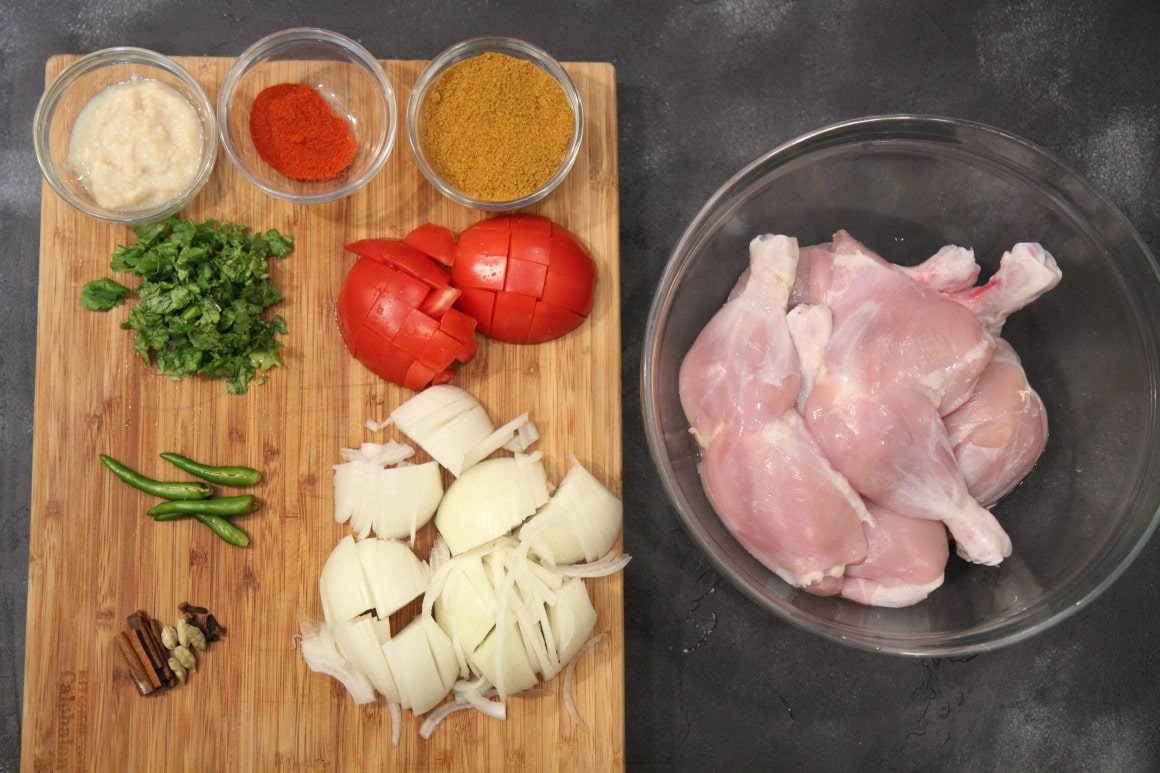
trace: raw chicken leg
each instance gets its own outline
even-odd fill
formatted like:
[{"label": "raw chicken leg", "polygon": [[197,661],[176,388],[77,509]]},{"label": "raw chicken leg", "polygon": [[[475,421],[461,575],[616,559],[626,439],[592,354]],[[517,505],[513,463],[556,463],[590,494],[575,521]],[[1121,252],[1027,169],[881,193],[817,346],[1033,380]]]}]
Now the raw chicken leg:
[{"label": "raw chicken leg", "polygon": [[701,473],[708,497],[727,528],[751,554],[790,584],[824,595],[839,593],[846,564],[864,559],[868,548],[861,524],[869,517],[860,498],[823,456],[794,407],[801,385],[798,359],[786,322],[786,307],[798,259],[797,241],[783,236],[761,236],[750,244],[751,267],[744,284],[705,326],[682,363],[679,379],[681,401],[692,431],[702,449]]},{"label": "raw chicken leg", "polygon": [[1011,541],[993,516],[971,497],[956,462],[939,409],[949,413],[967,399],[971,387],[993,355],[994,342],[968,310],[919,283],[876,256],[843,231],[838,233],[827,250],[824,246],[811,254],[810,281],[812,302],[825,304],[833,315],[833,329],[817,379],[805,402],[803,413],[807,427],[831,463],[868,500],[904,516],[943,521],[955,539],[957,552],[968,560],[994,566],[1010,553]]},{"label": "raw chicken leg", "polygon": [[953,292],[968,289],[975,283],[981,270],[975,260],[973,250],[955,245],[946,245],[923,263],[913,267],[897,267],[916,281],[932,289],[942,292]]},{"label": "raw chicken leg", "polygon": [[891,607],[909,606],[922,600],[943,583],[949,551],[946,529],[940,522],[903,516],[871,504],[869,509],[874,522],[864,525],[870,549],[864,561],[847,566],[841,592],[842,597],[864,604]]},{"label": "raw chicken leg", "polygon": [[1028,473],[1046,446],[1048,429],[1046,408],[1038,395],[1030,386],[1019,358],[1009,343],[1000,338],[993,359],[976,383],[967,402],[944,419],[955,457],[972,496],[985,506],[990,506],[1011,491]]},{"label": "raw chicken leg", "polygon": [[946,294],[975,313],[981,325],[997,337],[1008,316],[1024,307],[1058,284],[1062,274],[1054,258],[1038,243],[1018,243],[1001,257],[999,269],[984,285]]}]

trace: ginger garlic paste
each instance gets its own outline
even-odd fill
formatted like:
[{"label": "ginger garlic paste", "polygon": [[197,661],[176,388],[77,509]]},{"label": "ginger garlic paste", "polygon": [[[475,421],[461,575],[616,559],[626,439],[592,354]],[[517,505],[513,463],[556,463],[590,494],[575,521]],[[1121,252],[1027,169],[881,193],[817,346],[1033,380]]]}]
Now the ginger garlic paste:
[{"label": "ginger garlic paste", "polygon": [[127,212],[147,209],[162,204],[183,192],[197,176],[202,154],[202,126],[196,111],[180,93],[170,86],[153,79],[134,79],[109,86],[90,100],[78,115],[70,137],[68,163],[97,203],[107,209]]}]

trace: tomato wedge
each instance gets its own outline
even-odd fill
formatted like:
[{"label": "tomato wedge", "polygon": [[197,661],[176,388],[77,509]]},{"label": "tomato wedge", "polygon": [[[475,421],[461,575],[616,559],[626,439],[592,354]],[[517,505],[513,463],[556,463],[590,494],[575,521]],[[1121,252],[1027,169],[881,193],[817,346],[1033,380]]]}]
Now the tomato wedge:
[{"label": "tomato wedge", "polygon": [[447,287],[450,279],[448,272],[432,261],[427,254],[401,240],[382,238],[371,238],[357,241],[346,245],[346,249],[360,256],[384,263],[421,280],[433,288]]},{"label": "tomato wedge", "polygon": [[425,223],[415,228],[403,238],[404,242],[427,255],[444,266],[450,267],[454,261],[456,242],[456,237],[450,229],[433,223]]},{"label": "tomato wedge", "polygon": [[479,331],[496,340],[521,344],[539,343],[563,336],[581,325],[592,309],[597,278],[595,261],[576,236],[562,226],[545,217],[534,215],[510,215],[491,218],[472,225],[460,234],[451,266],[450,286],[461,291],[454,307],[476,318]]},{"label": "tomato wedge", "polygon": [[451,307],[460,292],[445,282],[435,287],[427,279],[448,274],[424,254],[417,251],[418,258],[399,248],[397,240],[368,239],[351,246],[352,251],[370,253],[358,259],[349,270],[337,300],[337,317],[342,338],[355,358],[378,376],[409,389],[419,390],[433,383],[444,383],[453,377],[455,364],[468,362],[476,353],[478,346],[474,338],[475,320]]}]

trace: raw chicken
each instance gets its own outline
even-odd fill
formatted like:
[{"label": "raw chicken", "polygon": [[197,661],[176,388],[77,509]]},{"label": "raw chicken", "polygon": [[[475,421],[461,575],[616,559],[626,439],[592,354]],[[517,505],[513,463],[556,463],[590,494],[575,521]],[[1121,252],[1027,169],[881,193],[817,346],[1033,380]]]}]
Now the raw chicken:
[{"label": "raw chicken", "polygon": [[701,450],[700,472],[707,496],[726,527],[751,554],[794,587],[876,606],[905,606],[919,602],[942,584],[951,538],[960,557],[979,563],[995,565],[1011,553],[1011,541],[985,505],[998,500],[1025,476],[1044,448],[1047,434],[1046,413],[1011,346],[999,336],[1006,317],[1058,284],[1061,274],[1052,257],[1037,244],[1018,244],[1002,257],[998,271],[983,286],[975,286],[980,270],[970,249],[949,245],[914,267],[894,266],[841,230],[830,243],[802,248],[786,236],[761,236],[750,243],[750,264],[682,362],[679,387],[682,405]]},{"label": "raw chicken", "polygon": [[1041,245],[1032,243],[1019,243],[1001,257],[999,268],[985,285],[948,293],[948,296],[974,312],[985,329],[997,336],[1008,316],[1029,304],[1057,285],[1063,276],[1054,259]]},{"label": "raw chicken", "polygon": [[833,333],[825,348],[824,361],[802,411],[808,428],[830,462],[865,499],[904,516],[942,521],[953,535],[959,555],[973,562],[994,565],[1011,553],[1011,541],[993,515],[971,497],[957,464],[940,412],[949,412],[965,401],[975,380],[991,359],[995,343],[967,308],[924,286],[868,250],[844,232],[837,233],[829,247],[822,246],[810,252],[811,302],[825,304],[833,315]]},{"label": "raw chicken", "polygon": [[922,600],[943,583],[945,567],[949,556],[947,532],[940,522],[903,516],[875,505],[868,505],[873,521],[864,526],[870,549],[864,561],[847,566],[841,592],[842,597],[868,605],[895,607],[909,606]]},{"label": "raw chicken", "polygon": [[861,525],[869,516],[861,499],[823,455],[794,408],[801,384],[798,358],[786,322],[786,307],[798,259],[797,240],[782,236],[762,236],[750,243],[750,275],[704,328],[683,361],[679,377],[681,402],[693,433],[702,448],[701,473],[706,493],[725,526],[752,555],[790,584],[824,596],[839,593],[846,565],[863,559],[869,549]]},{"label": "raw chicken", "polygon": [[1047,413],[1041,398],[1029,384],[1018,355],[1007,341],[999,337],[994,358],[975,384],[968,402],[944,418],[956,460],[972,496],[984,506],[991,506],[1012,490],[1029,472],[1045,448],[1048,434]]}]

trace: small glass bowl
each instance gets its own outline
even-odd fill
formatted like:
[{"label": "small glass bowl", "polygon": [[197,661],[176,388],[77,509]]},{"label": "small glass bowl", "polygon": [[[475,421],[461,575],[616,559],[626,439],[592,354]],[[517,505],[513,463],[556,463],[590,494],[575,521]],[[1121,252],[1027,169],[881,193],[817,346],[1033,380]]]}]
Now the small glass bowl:
[{"label": "small glass bowl", "polygon": [[[584,129],[584,113],[578,90],[559,62],[539,47],[517,38],[486,36],[467,39],[448,48],[429,63],[416,82],[409,99],[406,118],[409,143],[419,167],[431,184],[445,196],[458,204],[478,210],[493,212],[513,211],[530,205],[546,197],[567,177],[578,156]],[[442,74],[457,63],[490,52],[499,53],[531,62],[552,77],[563,89],[573,114],[573,133],[572,140],[555,172],[542,187],[522,197],[505,202],[476,198],[458,189],[441,176],[426,151],[423,141],[423,122],[426,104],[432,90]]]},{"label": "small glass bowl", "polygon": [[[216,160],[218,143],[215,117],[212,105],[198,81],[184,68],[166,56],[146,49],[130,47],[115,47],[94,52],[78,59],[66,67],[52,82],[41,97],[34,118],[34,142],[36,155],[44,177],[58,195],[76,209],[92,217],[109,222],[132,225],[162,219],[178,211],[198,194],[210,177]],[[116,210],[106,208],[97,203],[68,162],[69,145],[73,127],[78,116],[91,99],[108,87],[135,79],[153,79],[171,87],[185,98],[194,109],[200,121],[202,142],[200,163],[196,175],[182,193],[156,206],[137,210]]]},{"label": "small glass bowl", "polygon": [[[397,109],[394,88],[376,58],[358,43],[340,34],[318,28],[295,28],[276,32],[259,40],[244,52],[229,71],[218,96],[217,111],[222,144],[229,159],[248,180],[270,195],[298,204],[324,203],[347,197],[365,186],[383,168],[393,149],[397,127]],[[285,82],[308,84],[324,97],[335,114],[347,121],[357,144],[352,164],[334,179],[313,181],[298,180],[285,176],[260,158],[252,139],[249,126],[251,106],[256,96],[265,88]]]}]

